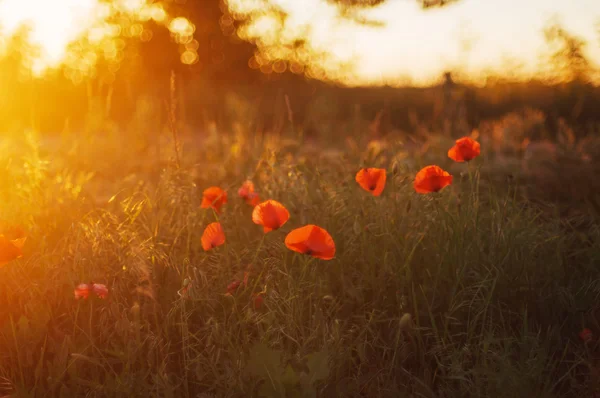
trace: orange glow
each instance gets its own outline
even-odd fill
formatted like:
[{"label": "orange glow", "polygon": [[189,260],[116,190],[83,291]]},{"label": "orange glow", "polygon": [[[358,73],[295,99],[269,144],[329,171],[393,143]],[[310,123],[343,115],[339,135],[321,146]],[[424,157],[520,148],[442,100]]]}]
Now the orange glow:
[{"label": "orange glow", "polygon": [[[110,2],[99,0],[1,0],[0,5],[0,56],[7,51],[7,45],[12,37],[22,37],[28,46],[25,56],[25,67],[36,76],[42,76],[47,70],[65,66],[77,76],[86,76],[94,73],[96,63],[100,55],[110,61],[119,61],[125,46],[123,38],[128,37],[150,42],[153,33],[142,24],[151,20],[170,29],[178,43],[192,42],[195,26],[185,18],[179,17],[171,19],[161,4],[147,0],[117,0]],[[181,57],[182,63],[191,64],[197,62],[197,55],[195,49],[183,48]]]},{"label": "orange glow", "polygon": [[172,20],[169,24],[169,30],[174,34],[184,37],[192,36],[195,30],[195,27],[190,21],[183,17],[177,17]]},{"label": "orange glow", "polygon": [[[523,81],[533,78],[552,79],[564,79],[564,73],[547,61],[553,49],[544,39],[544,30],[553,18],[570,33],[589,43],[585,49],[593,67],[600,65],[600,49],[597,45],[598,33],[595,24],[600,12],[600,2],[592,0],[564,1],[531,0],[525,3],[514,0],[461,0],[441,8],[423,10],[416,0],[389,0],[371,8],[359,10],[341,10],[336,2],[325,0],[226,0],[232,19],[245,21],[236,32],[239,37],[256,45],[257,52],[248,65],[265,73],[280,72],[286,68],[293,73],[303,73],[309,77],[350,86],[364,85],[425,86],[436,84],[446,71],[452,71],[458,80],[482,86],[489,76],[515,81]],[[600,84],[600,73],[592,71],[589,79]],[[369,21],[374,23],[359,23],[355,20]]]}]

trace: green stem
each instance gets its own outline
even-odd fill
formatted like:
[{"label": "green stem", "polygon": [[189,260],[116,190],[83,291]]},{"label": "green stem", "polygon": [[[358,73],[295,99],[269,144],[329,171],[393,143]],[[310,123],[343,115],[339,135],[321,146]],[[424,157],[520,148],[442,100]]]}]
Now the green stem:
[{"label": "green stem", "polygon": [[[266,236],[266,233],[264,233],[261,239],[258,247],[256,251],[253,259],[251,263],[251,267],[255,267],[254,266],[263,244]],[[256,287],[259,282],[262,275],[262,269],[260,273],[254,283],[252,288],[252,292],[256,291]]]}]

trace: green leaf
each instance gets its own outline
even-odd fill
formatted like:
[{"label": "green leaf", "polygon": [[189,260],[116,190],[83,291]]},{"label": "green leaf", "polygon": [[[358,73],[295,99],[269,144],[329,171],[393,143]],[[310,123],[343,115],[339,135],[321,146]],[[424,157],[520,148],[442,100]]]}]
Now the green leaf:
[{"label": "green leaf", "polygon": [[311,384],[320,381],[327,379],[329,376],[329,354],[327,348],[307,356],[307,364],[309,371],[309,380]]},{"label": "green leaf", "polygon": [[287,387],[288,386],[295,388],[298,384],[300,380],[299,377],[295,371],[291,366],[292,365],[288,365],[285,371],[282,376],[281,380],[283,384]]},{"label": "green leaf", "polygon": [[279,351],[273,350],[261,343],[256,343],[250,350],[248,362],[246,368],[247,372],[251,375],[265,381],[261,387],[259,393],[262,396],[271,396],[284,395],[285,392],[282,383],[282,377],[281,354]]}]

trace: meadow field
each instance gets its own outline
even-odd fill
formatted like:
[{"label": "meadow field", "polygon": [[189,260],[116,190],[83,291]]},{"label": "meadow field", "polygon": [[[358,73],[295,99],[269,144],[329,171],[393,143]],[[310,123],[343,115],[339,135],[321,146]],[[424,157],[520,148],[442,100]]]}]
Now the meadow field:
[{"label": "meadow field", "polygon": [[[558,397],[600,396],[600,313],[600,247],[598,179],[600,152],[599,138],[576,136],[566,125],[553,142],[527,142],[521,116],[510,115],[485,129],[474,130],[471,137],[481,144],[481,154],[469,162],[456,162],[447,156],[456,139],[434,132],[417,136],[396,132],[375,139],[349,122],[346,135],[309,139],[291,128],[279,134],[255,134],[240,124],[230,131],[171,129],[152,131],[152,124],[96,133],[46,135],[32,130],[3,135],[0,143],[2,242],[0,277],[0,396],[23,397]],[[304,225],[317,225],[328,232],[336,248],[332,259],[317,258],[322,240],[303,253],[289,249],[285,236]],[[269,233],[253,221],[254,205],[272,198],[288,210],[289,220]],[[436,164],[453,176],[452,183],[437,192],[417,193],[413,184],[418,170]],[[360,186],[354,178],[364,168],[384,168],[386,182],[378,197]],[[201,206],[205,189],[219,186],[228,197],[220,208]],[[207,225],[220,222],[225,241],[206,246],[200,241]],[[244,181],[251,181],[260,200],[238,195]],[[15,241],[23,250],[13,254]]]}]

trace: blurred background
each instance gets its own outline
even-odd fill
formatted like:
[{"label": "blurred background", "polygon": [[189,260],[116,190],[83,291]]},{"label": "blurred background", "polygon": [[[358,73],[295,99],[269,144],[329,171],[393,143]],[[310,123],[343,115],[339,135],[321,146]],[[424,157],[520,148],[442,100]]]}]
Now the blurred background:
[{"label": "blurred background", "polygon": [[[393,132],[440,131],[453,137],[468,134],[474,129],[495,129],[488,121],[509,117],[501,123],[526,125],[528,139],[552,137],[566,123],[577,135],[595,131],[599,116],[600,4],[592,0],[565,2],[498,0],[300,0],[117,0],[113,1],[91,0],[0,0],[0,132],[34,129],[45,134],[135,130],[148,136],[168,125],[169,101],[176,102],[177,123],[184,129],[201,136],[211,129],[227,133],[241,124],[247,131],[276,133],[288,130],[310,137],[331,136],[353,128],[378,137]],[[356,120],[366,121],[364,128]]]}]

